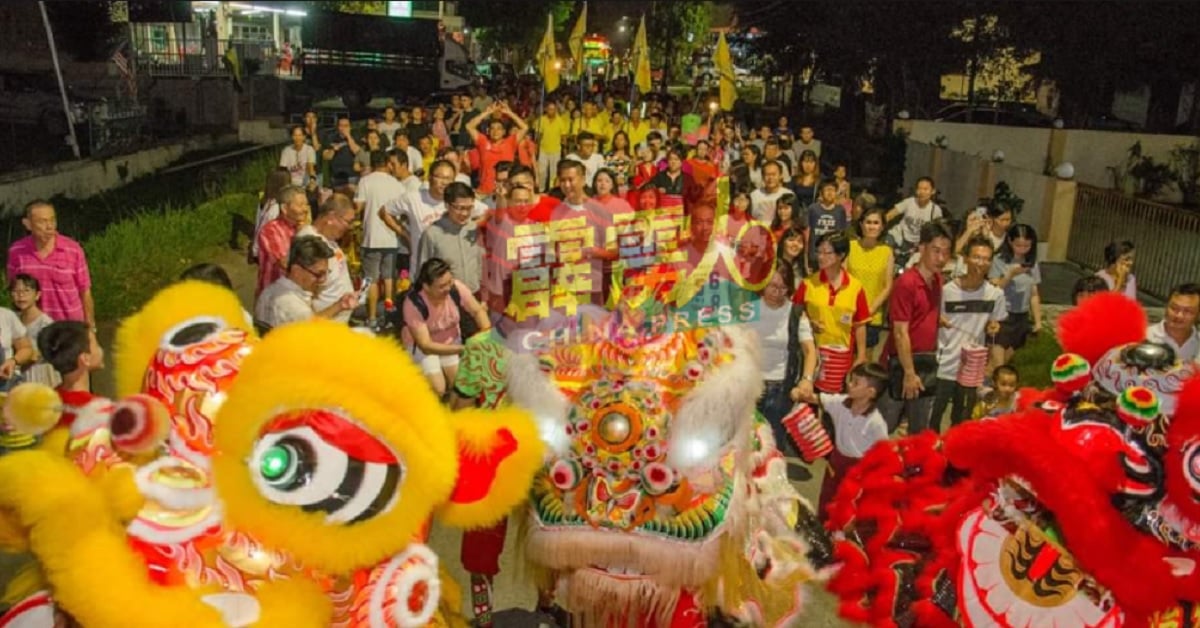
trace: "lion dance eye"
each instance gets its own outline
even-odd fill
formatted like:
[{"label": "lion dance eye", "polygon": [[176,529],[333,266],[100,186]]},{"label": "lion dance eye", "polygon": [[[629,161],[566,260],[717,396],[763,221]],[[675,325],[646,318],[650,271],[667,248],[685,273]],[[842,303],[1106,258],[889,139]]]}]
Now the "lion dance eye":
[{"label": "lion dance eye", "polygon": [[654,495],[659,495],[664,493],[673,486],[675,474],[672,468],[662,463],[654,462],[645,466],[641,474],[643,485],[647,493]]},{"label": "lion dance eye", "polygon": [[284,416],[272,421],[254,447],[249,469],[255,486],[263,497],[276,504],[298,507],[305,512],[324,512],[329,523],[359,523],[386,512],[396,500],[404,469],[397,457],[388,447],[343,417],[327,411],[306,411]]},{"label": "lion dance eye", "polygon": [[1184,451],[1183,460],[1185,476],[1192,490],[1200,495],[1200,441],[1192,444]]},{"label": "lion dance eye", "polygon": [[554,486],[560,490],[569,490],[578,485],[582,472],[580,464],[574,460],[558,459],[551,468],[549,474],[550,479]]}]

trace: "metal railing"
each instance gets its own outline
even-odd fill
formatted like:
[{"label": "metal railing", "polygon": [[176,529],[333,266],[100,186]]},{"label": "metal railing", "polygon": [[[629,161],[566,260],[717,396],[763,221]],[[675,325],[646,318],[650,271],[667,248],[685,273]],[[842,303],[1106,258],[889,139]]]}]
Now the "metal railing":
[{"label": "metal railing", "polygon": [[1160,299],[1166,299],[1173,287],[1185,282],[1200,281],[1200,213],[1181,208],[1127,196],[1117,191],[1079,184],[1068,246],[1068,259],[1093,270],[1105,267],[1104,248],[1112,240],[1131,240],[1136,246],[1136,261],[1134,272],[1140,290]]},{"label": "metal railing", "polygon": [[235,51],[241,67],[242,75],[261,74],[267,75],[279,73],[279,56],[272,43],[254,40],[217,40],[197,38],[179,39],[167,44],[139,38],[135,40],[137,69],[142,73],[156,77],[228,77],[230,73],[224,61],[225,53],[231,49]]},{"label": "metal railing", "polygon": [[92,106],[88,116],[89,155],[93,157],[107,156],[138,148],[144,140],[145,124],[147,120],[147,108],[135,102],[114,101],[114,102],[103,101]]}]

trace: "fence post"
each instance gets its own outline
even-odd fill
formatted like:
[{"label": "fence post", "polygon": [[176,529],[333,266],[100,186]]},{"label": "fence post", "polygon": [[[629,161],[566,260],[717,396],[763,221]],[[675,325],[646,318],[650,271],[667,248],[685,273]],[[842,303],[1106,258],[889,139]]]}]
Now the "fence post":
[{"label": "fence post", "polygon": [[1046,261],[1059,262],[1066,261],[1078,190],[1075,180],[1064,180],[1049,176],[1047,182],[1047,192],[1045,196],[1044,215],[1049,224],[1047,239],[1047,250]]},{"label": "fence post", "polygon": [[993,196],[995,177],[995,162],[984,157],[981,161],[979,185],[977,199],[990,198]]},{"label": "fence post", "polygon": [[1068,136],[1068,132],[1064,129],[1052,128],[1050,134],[1047,153],[1046,163],[1043,172],[1052,175],[1055,168],[1064,161]]}]

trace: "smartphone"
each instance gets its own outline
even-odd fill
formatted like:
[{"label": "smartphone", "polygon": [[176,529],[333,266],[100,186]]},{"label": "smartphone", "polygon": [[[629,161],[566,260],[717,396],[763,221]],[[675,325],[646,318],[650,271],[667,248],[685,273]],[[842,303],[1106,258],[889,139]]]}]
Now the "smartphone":
[{"label": "smartphone", "polygon": [[974,214],[980,218],[986,218],[987,212],[987,206],[980,206],[974,209]]}]

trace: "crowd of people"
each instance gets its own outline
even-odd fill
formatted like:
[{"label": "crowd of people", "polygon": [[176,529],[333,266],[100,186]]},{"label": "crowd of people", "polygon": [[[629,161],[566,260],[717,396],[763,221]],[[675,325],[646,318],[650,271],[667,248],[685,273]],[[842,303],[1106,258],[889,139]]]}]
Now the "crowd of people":
[{"label": "crowd of people", "polygon": [[[708,324],[745,323],[760,339],[764,390],[759,406],[798,474],[806,466],[783,424],[801,403],[820,409],[833,439],[822,499],[869,446],[896,433],[920,431],[1003,413],[1012,407],[1021,376],[1011,364],[1014,352],[1045,328],[1036,232],[1009,207],[992,202],[955,216],[937,203],[935,181],[920,177],[910,195],[888,208],[851,183],[847,164],[827,159],[811,125],[793,129],[787,117],[757,128],[715,109],[691,114],[670,98],[628,106],[612,96],[551,96],[542,108],[477,89],[437,106],[390,107],[356,125],[345,115],[323,130],[314,111],[290,131],[291,142],[266,180],[249,257],[258,270],[250,318],[261,333],[298,320],[323,317],[398,337],[439,395],[454,401],[458,359],[468,338],[483,330],[514,338],[591,308],[614,309],[630,291],[667,278],[676,285],[665,319],[639,321],[641,332]],[[24,226],[31,232],[8,250],[7,273],[14,311],[0,308],[0,380],[41,379],[62,387],[64,398],[88,391],[88,373],[102,366],[87,262],[78,243],[57,232],[53,205],[37,200],[25,207]],[[1182,361],[1196,361],[1200,352],[1200,286],[1190,283],[1172,290],[1163,320],[1148,329],[1149,338],[1171,347]],[[1108,289],[1137,298],[1133,243],[1115,241],[1105,251],[1107,266],[1078,284],[1076,298]],[[232,285],[221,268],[202,264],[184,276]]]}]

